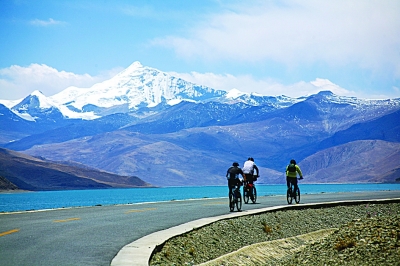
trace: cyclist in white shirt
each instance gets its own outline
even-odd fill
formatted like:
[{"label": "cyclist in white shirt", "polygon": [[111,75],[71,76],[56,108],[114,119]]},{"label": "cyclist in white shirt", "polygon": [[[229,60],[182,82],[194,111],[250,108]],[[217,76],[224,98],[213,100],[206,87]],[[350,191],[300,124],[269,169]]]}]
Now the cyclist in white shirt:
[{"label": "cyclist in white shirt", "polygon": [[[242,170],[245,175],[245,181],[246,181],[250,184],[252,184],[259,175],[259,170],[255,163],[254,164],[254,159],[251,157],[250,156],[246,162],[245,161],[243,168],[242,166]],[[254,170],[256,170],[257,174],[254,174]]]}]

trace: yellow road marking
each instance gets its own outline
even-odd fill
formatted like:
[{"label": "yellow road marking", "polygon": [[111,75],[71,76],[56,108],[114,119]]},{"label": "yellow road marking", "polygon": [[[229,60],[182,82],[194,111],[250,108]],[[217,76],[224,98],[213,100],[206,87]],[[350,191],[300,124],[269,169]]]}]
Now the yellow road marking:
[{"label": "yellow road marking", "polygon": [[19,231],[19,229],[12,229],[14,230],[5,231],[7,232],[0,233],[0,237],[10,234],[15,233]]},{"label": "yellow road marking", "polygon": [[155,210],[158,208],[146,208],[144,209],[134,209],[126,211],[125,214],[132,213],[141,212]]},{"label": "yellow road marking", "polygon": [[59,220],[55,220],[52,222],[67,222],[71,221],[80,220],[80,218],[67,218],[69,219]]}]

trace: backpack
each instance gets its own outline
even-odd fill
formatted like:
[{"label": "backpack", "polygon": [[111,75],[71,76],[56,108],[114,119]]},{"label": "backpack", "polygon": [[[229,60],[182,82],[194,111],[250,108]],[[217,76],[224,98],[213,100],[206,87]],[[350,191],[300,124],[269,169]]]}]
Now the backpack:
[{"label": "backpack", "polygon": [[288,167],[288,171],[291,172],[296,172],[296,169],[295,164],[289,164]]},{"label": "backpack", "polygon": [[238,178],[239,172],[240,174],[240,169],[237,167],[232,166],[232,168],[231,166],[228,170],[229,175],[228,179],[234,179]]}]

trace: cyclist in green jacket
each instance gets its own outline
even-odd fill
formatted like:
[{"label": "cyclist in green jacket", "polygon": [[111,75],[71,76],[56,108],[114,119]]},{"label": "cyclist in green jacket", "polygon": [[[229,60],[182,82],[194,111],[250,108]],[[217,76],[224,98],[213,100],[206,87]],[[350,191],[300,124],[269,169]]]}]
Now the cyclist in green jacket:
[{"label": "cyclist in green jacket", "polygon": [[298,186],[297,178],[297,174],[299,174],[300,178],[300,180],[303,179],[303,175],[299,166],[297,165],[295,160],[293,158],[290,162],[290,163],[286,168],[286,176],[287,186],[289,189],[291,184],[295,185],[294,186],[295,191],[296,190]]}]

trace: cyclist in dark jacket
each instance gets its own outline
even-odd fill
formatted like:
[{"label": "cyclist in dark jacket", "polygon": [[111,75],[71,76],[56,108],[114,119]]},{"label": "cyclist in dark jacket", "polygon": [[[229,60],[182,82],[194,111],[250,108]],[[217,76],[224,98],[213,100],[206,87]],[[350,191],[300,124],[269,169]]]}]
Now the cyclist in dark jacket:
[{"label": "cyclist in dark jacket", "polygon": [[231,196],[231,194],[233,190],[234,190],[236,186],[240,186],[241,184],[241,182],[239,178],[239,173],[245,180],[245,176],[242,170],[239,166],[239,164],[238,162],[234,162],[231,167],[227,170],[226,176],[228,180],[229,196],[229,200],[231,201],[232,194]]}]

